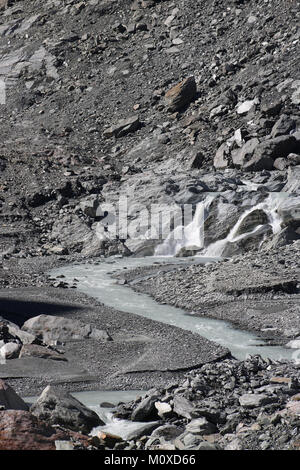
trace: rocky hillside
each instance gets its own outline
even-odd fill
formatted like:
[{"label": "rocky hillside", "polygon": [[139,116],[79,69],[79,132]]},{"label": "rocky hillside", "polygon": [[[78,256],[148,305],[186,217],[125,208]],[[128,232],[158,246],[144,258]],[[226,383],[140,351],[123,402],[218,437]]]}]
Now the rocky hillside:
[{"label": "rocky hillside", "polygon": [[[245,209],[263,200],[268,192],[288,191],[296,196],[300,157],[299,2],[295,0],[213,0],[162,1],[158,0],[47,0],[6,0],[0,6],[0,79],[5,82],[6,102],[0,106],[2,145],[0,160],[1,216],[0,251],[6,258],[78,253],[84,256],[121,252],[153,253],[153,241],[115,240],[99,241],[96,232],[101,204],[117,202],[121,194],[129,197],[131,219],[136,220],[141,208],[153,203],[182,205],[201,202],[210,193],[220,192],[212,208],[212,217],[218,212],[231,221],[220,231],[212,230],[206,244],[223,237]],[[283,243],[299,238],[298,218],[288,216],[284,224],[290,230]],[[258,248],[259,238],[251,247]]]}]

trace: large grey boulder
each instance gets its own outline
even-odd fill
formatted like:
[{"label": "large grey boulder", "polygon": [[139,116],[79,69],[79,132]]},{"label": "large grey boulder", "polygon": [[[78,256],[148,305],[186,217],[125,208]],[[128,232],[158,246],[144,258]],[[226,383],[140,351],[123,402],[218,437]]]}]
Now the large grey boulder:
[{"label": "large grey boulder", "polygon": [[23,345],[26,344],[32,344],[37,341],[37,340],[36,336],[28,332],[22,330],[16,325],[12,323],[7,323],[9,333],[14,336],[18,338],[19,338]]},{"label": "large grey boulder", "polygon": [[248,171],[257,171],[265,169],[269,170],[273,168],[273,160],[266,154],[262,153],[256,154],[256,149],[260,146],[259,141],[256,137],[246,142],[241,149],[236,150],[232,152],[232,161],[235,167]]},{"label": "large grey boulder", "polygon": [[274,166],[274,161],[279,158],[285,158],[292,152],[299,153],[300,147],[296,134],[292,135],[283,135],[273,138],[267,139],[261,142],[256,138],[251,139],[245,143],[241,149],[235,150],[232,153],[232,161],[235,167],[247,171],[273,170]]},{"label": "large grey boulder", "polygon": [[226,238],[229,232],[238,220],[241,213],[241,208],[234,204],[224,202],[222,199],[218,199],[216,198],[211,204],[209,208],[209,213],[205,220],[204,225],[204,238],[205,246],[207,246],[213,242]]},{"label": "large grey boulder", "polygon": [[253,158],[257,159],[265,157],[266,158],[271,158],[273,161],[277,158],[286,158],[289,154],[294,152],[297,153],[297,150],[300,150],[299,145],[295,136],[293,135],[283,135],[262,142],[257,146],[254,152]]},{"label": "large grey boulder", "polygon": [[175,395],[174,400],[173,410],[178,416],[186,418],[192,420],[190,419],[198,418],[199,416],[199,412],[195,408],[192,403],[183,396],[181,395]]},{"label": "large grey boulder", "polygon": [[220,170],[225,169],[230,165],[230,149],[227,143],[223,143],[218,149],[215,155],[214,160],[214,166],[215,168]]},{"label": "large grey boulder", "polygon": [[39,335],[45,343],[51,343],[54,341],[62,341],[81,340],[91,338],[100,341],[109,341],[112,339],[106,331],[92,328],[90,324],[85,324],[77,320],[61,317],[41,314],[26,321],[22,327],[22,330],[27,331],[35,335]]},{"label": "large grey boulder", "polygon": [[35,404],[30,409],[31,413],[40,419],[54,425],[56,424],[72,430],[88,434],[93,428],[104,424],[96,413],[88,408],[79,401],[73,397],[67,392],[52,386],[47,386],[43,391]]}]

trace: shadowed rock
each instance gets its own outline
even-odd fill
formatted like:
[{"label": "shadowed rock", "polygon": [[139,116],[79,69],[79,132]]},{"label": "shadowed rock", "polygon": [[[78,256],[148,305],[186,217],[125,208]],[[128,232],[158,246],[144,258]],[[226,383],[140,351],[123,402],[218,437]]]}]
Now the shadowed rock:
[{"label": "shadowed rock", "polygon": [[166,93],[165,98],[169,111],[172,112],[180,111],[184,108],[195,98],[197,90],[195,78],[192,76],[185,79],[181,82],[176,85],[172,88]]},{"label": "shadowed rock", "polygon": [[47,386],[42,393],[35,404],[31,408],[32,414],[42,420],[44,420],[51,424],[57,424],[67,428],[68,429],[79,431],[87,434],[96,426],[105,425],[103,423],[95,412],[89,409],[79,401],[70,395],[69,393],[52,386]]},{"label": "shadowed rock", "polygon": [[20,410],[27,411],[29,408],[27,404],[18,395],[11,387],[2,380],[0,378],[0,407],[4,407],[5,410]]}]

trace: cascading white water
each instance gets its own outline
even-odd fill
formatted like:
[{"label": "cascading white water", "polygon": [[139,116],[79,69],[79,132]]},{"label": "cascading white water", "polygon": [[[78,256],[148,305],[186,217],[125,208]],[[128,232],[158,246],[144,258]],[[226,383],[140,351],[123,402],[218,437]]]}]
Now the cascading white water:
[{"label": "cascading white water", "polygon": [[242,214],[236,223],[232,228],[226,238],[217,241],[209,245],[203,252],[203,256],[212,257],[221,257],[228,243],[235,243],[239,241],[264,232],[266,227],[265,225],[258,225],[251,231],[238,235],[240,227],[246,218],[252,213],[257,210],[262,210],[267,215],[269,224],[272,229],[273,234],[278,233],[281,229],[282,220],[277,211],[284,199],[281,194],[273,193],[275,194],[270,194],[266,200],[247,210]]},{"label": "cascading white water", "polygon": [[196,252],[203,248],[204,234],[204,222],[205,212],[209,207],[214,198],[213,196],[208,196],[205,201],[198,204],[192,221],[186,226],[180,225],[173,230],[162,244],[157,246],[155,252],[155,256],[171,257],[176,256],[184,249],[191,252]]},{"label": "cascading white water", "polygon": [[[268,224],[272,228],[273,234],[278,233],[281,229],[282,220],[277,211],[284,199],[284,193],[273,193],[268,196],[266,200],[245,211],[240,217],[236,223],[232,228],[226,238],[212,243],[202,251],[201,256],[210,257],[221,257],[228,243],[234,243],[247,238],[263,233],[267,227],[267,225],[258,225],[251,231],[239,234],[239,229],[246,218],[252,213],[257,210],[264,211],[268,218]],[[205,212],[209,207],[214,197],[210,196],[204,201],[198,204],[192,222],[186,226],[177,226],[171,234],[166,239],[162,244],[157,246],[155,252],[155,256],[172,257],[182,253],[183,249],[192,252],[198,252],[203,249]]]}]

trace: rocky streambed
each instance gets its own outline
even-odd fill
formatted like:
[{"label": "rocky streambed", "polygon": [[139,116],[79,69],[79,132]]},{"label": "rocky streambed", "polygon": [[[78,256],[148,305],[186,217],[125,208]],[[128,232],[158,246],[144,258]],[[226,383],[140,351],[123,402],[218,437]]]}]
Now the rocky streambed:
[{"label": "rocky streambed", "polygon": [[[39,307],[54,306],[56,310],[32,317],[32,309],[23,325],[25,311],[19,309],[21,325],[10,326],[9,334],[19,338],[23,336],[22,355],[1,365],[2,377],[24,396],[39,393],[50,383],[51,387],[43,391],[41,402],[46,395],[46,405],[11,411],[11,405],[1,400],[6,411],[2,411],[4,445],[12,445],[7,433],[17,433],[16,424],[21,419],[33,429],[33,442],[44,426],[54,426],[54,441],[48,444],[51,448],[130,449],[168,450],[259,449],[296,449],[299,445],[299,390],[300,368],[296,349],[289,349],[294,355],[291,361],[264,359],[260,356],[239,360],[230,357],[229,351],[194,333],[106,306],[70,288],[81,284],[65,274],[42,281],[57,287],[19,289],[23,302],[25,294],[31,309],[39,294]],[[207,307],[208,316],[218,317],[220,304],[229,311],[236,312],[241,304],[253,310],[253,305],[273,305],[273,317],[282,319],[277,330],[271,325],[260,333],[273,343],[297,342],[298,298],[296,243],[282,250],[282,257],[271,256],[269,266],[263,253],[261,260],[264,264],[259,277],[247,255],[208,265],[190,264],[187,259],[175,264],[168,263],[121,271],[112,265],[117,278],[113,282],[130,294],[130,287],[151,293],[154,285],[157,301],[173,303],[170,296],[177,294],[177,305],[185,299],[182,295],[182,288],[193,289],[195,306],[189,311],[198,317]],[[127,437],[114,437],[109,432],[109,425],[103,432],[100,427],[87,438],[88,429],[68,419],[67,391],[104,389],[128,389],[132,388],[148,390],[146,396],[112,410],[116,418],[124,420],[113,424],[114,435],[127,422],[138,423],[137,428]],[[209,303],[203,288],[202,303],[196,295],[202,276],[209,280],[209,273],[214,273],[214,289],[210,286]],[[16,302],[17,289],[5,290],[8,309],[10,301]],[[97,271],[97,260],[85,264],[86,272]],[[243,323],[244,309],[239,316],[241,325],[253,330],[253,326]],[[288,307],[283,315],[279,307],[283,301]],[[230,266],[231,278],[225,282],[227,266]],[[241,267],[249,273],[241,282]],[[31,343],[24,347],[25,338],[32,334]],[[238,291],[234,290],[235,276],[239,276]],[[19,317],[14,303],[15,321]],[[281,264],[284,256],[289,267]],[[280,277],[281,283],[275,283],[276,275]],[[292,289],[285,283],[293,280]],[[194,313],[197,299],[198,314]],[[56,435],[58,425],[62,434]],[[32,350],[26,358],[26,349]],[[80,411],[83,421],[88,420]],[[61,445],[55,441],[68,441]],[[71,434],[80,431],[80,436]],[[257,325],[260,317],[256,314]],[[60,327],[63,318],[64,328]]]}]

